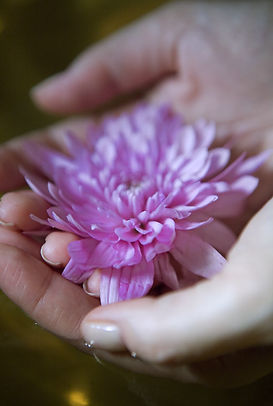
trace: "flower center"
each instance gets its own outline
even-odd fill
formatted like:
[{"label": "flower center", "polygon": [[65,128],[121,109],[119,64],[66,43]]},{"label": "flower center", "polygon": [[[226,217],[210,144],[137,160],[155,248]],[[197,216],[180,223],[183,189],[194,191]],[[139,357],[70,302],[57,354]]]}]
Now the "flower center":
[{"label": "flower center", "polygon": [[142,183],[141,181],[133,180],[129,180],[124,183],[126,187],[126,188],[128,191],[132,191],[133,192],[137,190],[141,187]]}]

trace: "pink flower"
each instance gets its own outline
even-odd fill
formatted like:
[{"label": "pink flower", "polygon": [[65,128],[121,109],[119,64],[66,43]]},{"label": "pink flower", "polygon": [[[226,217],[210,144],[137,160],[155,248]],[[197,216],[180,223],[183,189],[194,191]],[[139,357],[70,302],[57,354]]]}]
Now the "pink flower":
[{"label": "pink flower", "polygon": [[227,167],[231,152],[227,147],[208,149],[215,138],[215,125],[201,120],[192,125],[187,125],[166,106],[143,105],[135,109],[132,113],[105,119],[99,127],[90,129],[85,145],[70,133],[67,138],[70,157],[35,143],[28,143],[26,148],[32,161],[49,180],[31,173],[25,173],[27,182],[32,189],[53,205],[48,211],[48,219],[45,223],[51,227],[77,234],[82,239],[70,243],[68,248],[71,259],[63,271],[63,276],[76,283],[82,283],[99,267],[102,271],[100,293],[101,304],[105,304],[143,296],[156,284],[163,284],[172,290],[187,286],[202,278],[210,278],[222,269],[225,262],[225,255],[235,241],[235,235],[219,219],[236,216],[242,212],[246,198],[251,194],[258,184],[258,179],[251,175],[265,160],[267,153],[246,159],[244,154]]}]

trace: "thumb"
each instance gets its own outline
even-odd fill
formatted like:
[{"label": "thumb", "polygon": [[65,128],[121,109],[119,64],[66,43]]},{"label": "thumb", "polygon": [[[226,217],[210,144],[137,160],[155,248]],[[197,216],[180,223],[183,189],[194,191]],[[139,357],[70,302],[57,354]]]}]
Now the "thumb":
[{"label": "thumb", "polygon": [[[273,199],[258,213],[246,229],[230,256],[230,260],[222,273],[218,275],[211,280],[200,283],[191,288],[162,296],[156,299],[146,298],[100,307],[88,314],[82,323],[81,330],[86,341],[93,341],[95,347],[110,350],[119,350],[127,348],[143,359],[152,362],[160,362],[176,359],[189,362],[206,359],[237,350],[263,344],[269,342],[271,337],[273,305],[272,289],[273,281],[271,264],[273,259],[272,242],[268,242],[269,235],[265,230],[264,234],[260,233],[273,217]],[[267,260],[257,268],[257,262],[261,251]],[[254,242],[250,246],[251,235]],[[253,236],[253,226],[256,231]],[[260,235],[257,241],[257,231]]]},{"label": "thumb", "polygon": [[45,110],[57,113],[75,113],[90,109],[110,100],[114,97],[143,87],[156,80],[162,75],[174,71],[174,63],[173,52],[175,37],[172,27],[172,7],[161,9],[157,12],[122,30],[116,34],[87,50],[82,54],[64,71],[44,81],[32,90],[32,96],[35,102]]}]

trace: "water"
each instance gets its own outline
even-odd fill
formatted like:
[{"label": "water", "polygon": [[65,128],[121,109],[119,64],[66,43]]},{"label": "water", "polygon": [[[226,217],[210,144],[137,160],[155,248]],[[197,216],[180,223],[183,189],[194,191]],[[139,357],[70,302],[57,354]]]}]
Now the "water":
[{"label": "water", "polygon": [[[27,318],[21,311],[2,294],[0,294],[0,358],[1,362],[0,377],[0,406],[7,406],[56,406],[108,406],[164,406],[227,405],[254,406],[258,404],[264,406],[272,405],[273,401],[272,376],[266,377],[258,382],[239,389],[227,390],[210,389],[132,373],[101,361],[98,356],[84,354],[43,330],[35,323]],[[0,137],[2,141],[29,130],[41,127],[56,120],[37,111],[30,101],[28,95],[29,88],[44,78],[62,69],[86,46],[163,2],[158,0],[140,0],[130,3],[124,0],[0,0]]]}]

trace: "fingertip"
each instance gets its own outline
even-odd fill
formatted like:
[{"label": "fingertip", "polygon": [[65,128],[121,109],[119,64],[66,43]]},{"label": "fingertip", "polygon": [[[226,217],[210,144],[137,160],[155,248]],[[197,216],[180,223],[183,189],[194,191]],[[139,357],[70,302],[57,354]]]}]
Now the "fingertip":
[{"label": "fingertip", "polygon": [[30,218],[31,213],[40,218],[46,218],[47,216],[46,210],[50,206],[41,197],[29,190],[24,190],[16,192],[9,192],[3,195],[0,204],[0,221],[7,227],[11,227],[19,229],[25,231],[35,230],[41,227],[39,224]]},{"label": "fingertip", "polygon": [[[47,264],[52,266],[53,267],[61,267],[62,265],[62,263],[60,262],[55,262],[47,258],[47,249],[45,248],[45,244],[41,247],[40,254],[42,258]],[[50,257],[50,252],[49,255]],[[52,254],[51,255],[52,257]]]},{"label": "fingertip", "polygon": [[45,262],[52,266],[57,267],[62,267],[66,266],[69,261],[70,257],[67,248],[70,242],[80,239],[77,236],[71,233],[61,232],[56,231],[51,233],[46,237],[46,241],[41,248],[41,255]]},{"label": "fingertip", "polygon": [[100,295],[100,287],[101,271],[100,269],[96,269],[90,277],[84,282],[83,287],[84,290],[86,294],[96,297],[99,297]]},{"label": "fingertip", "polygon": [[34,103],[44,110],[55,113],[65,113],[64,107],[67,103],[66,99],[67,93],[66,89],[68,84],[67,74],[65,71],[54,75],[44,80],[31,88],[30,93],[30,97]]}]

